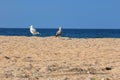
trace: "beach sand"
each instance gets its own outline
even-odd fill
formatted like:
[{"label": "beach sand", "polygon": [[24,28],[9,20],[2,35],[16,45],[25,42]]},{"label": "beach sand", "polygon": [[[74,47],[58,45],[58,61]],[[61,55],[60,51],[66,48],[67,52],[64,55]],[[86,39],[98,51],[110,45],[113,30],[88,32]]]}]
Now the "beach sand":
[{"label": "beach sand", "polygon": [[62,38],[50,37],[34,37],[14,36],[0,36],[0,80],[120,80],[120,39],[118,38],[85,38],[78,38],[80,39],[72,38],[66,38],[60,37]]}]

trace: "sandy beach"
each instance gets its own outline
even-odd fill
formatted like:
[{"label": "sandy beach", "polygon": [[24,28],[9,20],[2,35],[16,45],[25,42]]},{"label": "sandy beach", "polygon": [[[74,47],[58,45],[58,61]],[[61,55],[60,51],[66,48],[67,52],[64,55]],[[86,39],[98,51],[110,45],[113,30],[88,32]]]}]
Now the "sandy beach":
[{"label": "sandy beach", "polygon": [[35,37],[15,36],[0,36],[0,80],[120,80],[120,39],[118,38],[85,38],[87,39],[81,38],[78,39],[74,38],[66,38],[60,37],[62,38],[50,37]]}]

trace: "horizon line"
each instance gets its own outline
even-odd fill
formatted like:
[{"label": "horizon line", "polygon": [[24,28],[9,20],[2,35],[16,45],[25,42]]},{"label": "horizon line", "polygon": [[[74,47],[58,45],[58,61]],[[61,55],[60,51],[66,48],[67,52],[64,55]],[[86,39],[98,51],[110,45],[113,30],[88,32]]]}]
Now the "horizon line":
[{"label": "horizon line", "polygon": [[[65,29],[120,29],[120,28],[62,28]],[[11,27],[8,29],[30,29],[28,28],[19,28]],[[59,29],[57,28],[42,28],[34,27],[37,29]],[[7,27],[3,28],[2,26],[0,29],[5,29],[9,27]]]}]

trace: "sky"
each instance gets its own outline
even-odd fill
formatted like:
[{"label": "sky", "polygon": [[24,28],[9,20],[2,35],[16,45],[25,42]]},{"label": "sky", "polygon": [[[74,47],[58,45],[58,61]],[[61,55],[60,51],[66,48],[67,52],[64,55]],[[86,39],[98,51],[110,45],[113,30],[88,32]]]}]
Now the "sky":
[{"label": "sky", "polygon": [[120,29],[120,0],[0,0],[0,28],[29,28],[30,25],[32,25],[37,28],[57,28],[60,26],[62,26],[64,28],[71,28],[90,29]]}]

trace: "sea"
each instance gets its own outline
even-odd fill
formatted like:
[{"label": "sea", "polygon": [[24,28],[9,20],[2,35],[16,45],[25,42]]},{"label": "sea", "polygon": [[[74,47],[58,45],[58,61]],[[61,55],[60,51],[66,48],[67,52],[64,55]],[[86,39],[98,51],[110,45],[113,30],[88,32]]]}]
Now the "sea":
[{"label": "sea", "polygon": [[[120,38],[120,29],[63,29],[62,36],[62,37],[77,38]],[[0,28],[0,36],[25,36],[30,37],[33,35],[29,32],[31,31],[27,28]],[[46,37],[55,36],[55,35],[58,30],[59,29],[37,29],[38,32],[40,32],[40,35],[37,35],[37,37]]]}]

